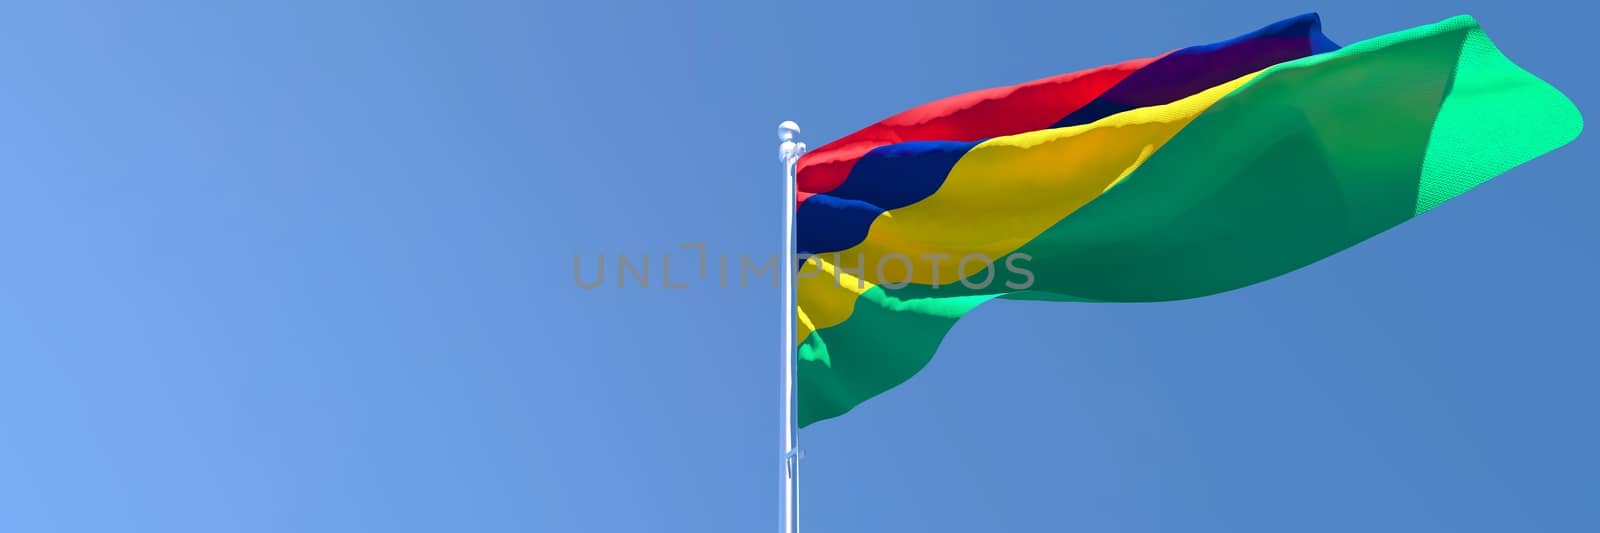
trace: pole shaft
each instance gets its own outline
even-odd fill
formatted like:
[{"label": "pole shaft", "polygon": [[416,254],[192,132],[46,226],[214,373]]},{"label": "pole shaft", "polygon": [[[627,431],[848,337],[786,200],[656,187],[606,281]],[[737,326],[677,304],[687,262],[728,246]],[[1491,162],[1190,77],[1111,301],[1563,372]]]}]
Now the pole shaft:
[{"label": "pole shaft", "polygon": [[799,127],[790,121],[779,125],[780,147],[780,159],[783,163],[785,176],[784,197],[784,235],[779,274],[782,278],[783,301],[782,324],[782,360],[783,364],[782,405],[782,516],[784,533],[799,533],[799,453],[795,404],[796,363],[795,356],[795,289],[794,285],[795,263],[795,201],[797,190],[797,161],[807,147],[796,138]]}]

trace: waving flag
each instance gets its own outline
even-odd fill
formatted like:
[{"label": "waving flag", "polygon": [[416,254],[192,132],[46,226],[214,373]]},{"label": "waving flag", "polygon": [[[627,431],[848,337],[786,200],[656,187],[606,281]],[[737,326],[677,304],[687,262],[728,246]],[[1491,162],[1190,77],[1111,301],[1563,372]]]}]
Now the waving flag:
[{"label": "waving flag", "polygon": [[839,415],[908,379],[926,364],[956,319],[980,304],[997,298],[1091,302],[1150,302],[1200,297],[1258,283],[1320,260],[1414,217],[1511,168],[1571,141],[1583,127],[1579,112],[1561,93],[1504,58],[1471,17],[1463,16],[1338,48],[1321,33],[1317,15],[1305,15],[1223,42],[1017,85],[954,96],[900,113],[805,155],[798,163],[797,247],[806,259],[797,276],[798,413],[800,426]]}]

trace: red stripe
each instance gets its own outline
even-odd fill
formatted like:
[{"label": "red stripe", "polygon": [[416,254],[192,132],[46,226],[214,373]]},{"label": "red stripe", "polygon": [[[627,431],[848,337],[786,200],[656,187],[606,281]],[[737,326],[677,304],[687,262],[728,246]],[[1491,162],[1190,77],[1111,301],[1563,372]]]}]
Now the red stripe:
[{"label": "red stripe", "polygon": [[895,115],[805,154],[798,162],[798,189],[805,195],[830,192],[844,182],[856,162],[869,151],[878,147],[901,142],[934,140],[973,141],[1047,128],[1100,95],[1133,72],[1160,57],[1133,60],[1113,65],[1054,76],[1020,84],[980,90],[949,97],[922,105]]}]

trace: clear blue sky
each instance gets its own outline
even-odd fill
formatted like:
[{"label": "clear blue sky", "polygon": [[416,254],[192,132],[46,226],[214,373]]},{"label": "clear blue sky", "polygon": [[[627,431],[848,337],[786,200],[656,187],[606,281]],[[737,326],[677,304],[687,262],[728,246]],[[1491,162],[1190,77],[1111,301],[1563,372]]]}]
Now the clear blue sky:
[{"label": "clear blue sky", "polygon": [[[572,279],[572,254],[673,254],[676,280],[693,271],[682,242],[705,242],[713,255],[774,252],[782,205],[773,126],[797,119],[813,146],[921,101],[1226,38],[1298,12],[1321,11],[1329,35],[1343,43],[1470,12],[1513,59],[1563,90],[1585,111],[1600,97],[1587,43],[1595,16],[1572,2],[1524,1],[883,2],[372,2],[167,3],[29,2],[7,8],[0,30],[0,532],[504,532],[769,531],[777,527],[778,291],[770,288],[578,289]],[[961,321],[925,373],[850,414],[804,430],[806,531],[1431,532],[1600,531],[1600,391],[1593,302],[1599,301],[1594,131],[1572,144],[1340,256],[1259,286],[1203,300],[1142,306],[998,302]]]}]

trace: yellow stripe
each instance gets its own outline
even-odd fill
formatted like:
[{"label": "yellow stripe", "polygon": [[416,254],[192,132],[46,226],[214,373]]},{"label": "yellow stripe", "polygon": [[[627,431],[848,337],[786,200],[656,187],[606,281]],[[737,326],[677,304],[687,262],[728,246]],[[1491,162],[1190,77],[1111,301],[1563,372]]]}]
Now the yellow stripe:
[{"label": "yellow stripe", "polygon": [[[810,258],[800,269],[796,276],[797,312],[800,319],[796,336],[797,345],[801,344],[812,331],[841,323],[852,313],[857,296],[876,286],[856,274],[840,271],[833,263],[833,253]],[[847,263],[844,270],[855,270],[855,266]]]},{"label": "yellow stripe", "polygon": [[[827,253],[810,274],[825,274],[798,280],[798,301],[808,319],[796,337],[801,343],[810,332],[842,323],[852,313],[856,298],[873,286],[869,281],[860,289],[848,273],[835,283],[833,261],[844,262],[850,269],[863,265],[866,278],[897,283],[905,279],[921,285],[948,285],[959,282],[958,263],[972,253],[999,261],[1126,177],[1191,121],[1222,98],[1257,75],[1258,71],[1166,105],[1133,109],[1086,125],[1036,131],[991,139],[976,146],[958,161],[939,190],[917,203],[879,215],[863,242],[837,255]],[[882,260],[891,254],[909,258],[912,269],[899,259]],[[977,274],[980,263],[973,261],[966,275]],[[883,261],[881,279],[876,268]]]}]

